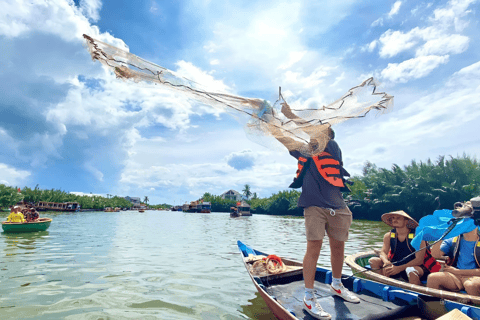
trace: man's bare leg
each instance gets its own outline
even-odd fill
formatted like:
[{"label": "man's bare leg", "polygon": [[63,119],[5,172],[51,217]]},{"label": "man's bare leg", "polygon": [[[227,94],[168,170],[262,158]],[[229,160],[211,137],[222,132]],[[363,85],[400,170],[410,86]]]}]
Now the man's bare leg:
[{"label": "man's bare leg", "polygon": [[369,263],[372,270],[373,271],[381,275],[384,275],[384,269],[382,269],[382,268],[384,264],[380,257],[373,257],[369,259]]},{"label": "man's bare leg", "polygon": [[345,242],[343,241],[339,241],[333,238],[334,237],[329,237],[330,248],[331,252],[331,259],[332,273],[334,278],[341,278],[344,260],[344,250]]},{"label": "man's bare leg", "polygon": [[322,245],[323,240],[312,240],[307,242],[307,249],[303,261],[303,272],[305,287],[309,289],[313,289],[317,263]]},{"label": "man's bare leg", "polygon": [[442,289],[452,291],[457,291],[463,289],[463,285],[462,284],[460,288],[457,282],[461,281],[460,280],[450,273],[446,272],[437,272],[430,274],[427,279],[427,287],[429,288],[438,289]]}]

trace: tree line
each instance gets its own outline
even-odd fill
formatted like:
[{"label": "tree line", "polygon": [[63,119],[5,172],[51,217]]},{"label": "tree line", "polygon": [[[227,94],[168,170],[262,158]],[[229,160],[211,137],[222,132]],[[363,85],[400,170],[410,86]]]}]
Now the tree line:
[{"label": "tree line", "polygon": [[[7,208],[21,201],[29,203],[38,203],[39,201],[63,203],[66,202],[75,202],[79,203],[82,209],[94,209],[99,210],[107,207],[132,208],[132,203],[131,202],[122,197],[109,195],[106,197],[95,195],[76,195],[62,190],[54,189],[41,189],[37,186],[33,189],[26,187],[20,189],[17,187],[13,187],[0,184],[0,208]],[[168,208],[171,206],[164,204],[160,205],[148,206],[152,208]],[[148,203],[148,197],[144,197],[144,203]]]},{"label": "tree line", "polygon": [[[480,165],[476,158],[465,155],[454,158],[441,156],[435,161],[428,160],[424,162],[412,160],[410,164],[402,167],[395,164],[389,169],[379,168],[374,164],[367,161],[362,170],[362,174],[352,177],[353,185],[350,193],[344,193],[344,199],[353,213],[355,219],[379,220],[382,214],[397,210],[404,210],[418,221],[421,217],[431,214],[438,209],[453,209],[453,204],[458,201],[466,201],[480,194]],[[132,207],[131,203],[122,197],[82,196],[71,194],[61,190],[40,190],[37,185],[33,190],[27,187],[20,190],[0,184],[0,207],[6,208],[22,200],[35,203],[39,201],[58,202],[78,202],[83,209],[102,209],[106,207]],[[296,206],[301,192],[293,189],[281,191],[265,198],[259,198],[256,193],[252,193],[249,185],[245,185],[243,192],[254,213],[259,214],[303,216],[303,210]],[[202,197],[204,201],[211,202],[213,212],[229,212],[231,207],[236,205],[236,201],[227,199],[207,192]],[[153,206],[160,208],[170,208],[169,204]]]},{"label": "tree line", "polygon": [[[380,220],[382,214],[402,209],[418,221],[421,217],[431,214],[438,209],[453,209],[454,202],[461,201],[466,201],[480,194],[480,165],[476,158],[465,155],[456,158],[441,156],[435,161],[428,160],[424,162],[412,160],[410,164],[403,167],[393,164],[391,169],[379,168],[374,164],[367,161],[363,167],[361,175],[353,176],[350,180],[354,182],[349,193],[344,193],[344,199],[352,212],[355,219]],[[303,216],[303,210],[297,207],[300,191],[294,190],[284,190],[265,198],[259,198],[255,196],[247,201],[255,213],[259,214]],[[203,200],[212,202],[212,211],[222,212],[229,211],[230,207],[235,205],[236,201],[224,199],[205,192]],[[251,194],[250,187],[244,189],[244,195]]]}]

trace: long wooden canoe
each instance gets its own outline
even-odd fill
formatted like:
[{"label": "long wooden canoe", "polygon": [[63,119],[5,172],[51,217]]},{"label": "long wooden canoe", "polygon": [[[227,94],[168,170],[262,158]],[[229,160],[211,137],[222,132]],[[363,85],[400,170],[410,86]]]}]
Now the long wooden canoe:
[{"label": "long wooden canoe", "polygon": [[52,219],[48,218],[39,218],[33,222],[23,223],[5,222],[7,221],[2,222],[2,227],[4,232],[9,233],[20,233],[31,232],[44,231],[48,229],[51,223]]},{"label": "long wooden canoe", "polygon": [[366,278],[372,280],[389,285],[392,285],[401,288],[439,298],[458,302],[475,307],[480,306],[480,297],[476,296],[472,296],[465,293],[434,289],[423,286],[411,284],[403,281],[387,277],[376,273],[377,272],[369,271],[365,267],[369,265],[368,259],[379,255],[373,250],[371,251],[363,252],[346,257],[345,262],[352,270],[354,272],[362,272],[359,276],[361,275]]},{"label": "long wooden canoe", "polygon": [[[473,319],[480,319],[480,309],[463,304],[425,295],[405,289],[351,276],[342,276],[344,286],[356,294],[362,301],[358,304],[349,303],[338,297],[331,294],[329,288],[332,278],[332,272],[327,269],[317,267],[315,278],[315,286],[317,298],[324,310],[331,314],[333,319],[409,319],[413,316],[425,319],[435,319],[455,309],[459,309],[466,315]],[[251,265],[256,261],[267,254],[252,248],[239,241],[237,243],[245,266],[252,281],[269,308],[277,318],[282,320],[309,319],[314,319],[302,309],[304,291],[302,263],[288,258],[280,257],[287,267],[283,273],[272,275],[256,275]]]}]

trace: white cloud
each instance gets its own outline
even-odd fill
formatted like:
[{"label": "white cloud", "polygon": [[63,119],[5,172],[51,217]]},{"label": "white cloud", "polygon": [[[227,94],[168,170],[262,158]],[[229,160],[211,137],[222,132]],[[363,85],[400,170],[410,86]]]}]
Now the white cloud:
[{"label": "white cloud", "polygon": [[418,43],[417,35],[419,28],[417,27],[406,33],[399,31],[388,30],[380,36],[379,40],[381,47],[379,53],[381,58],[389,58],[395,56],[399,53],[406,50],[410,49]]},{"label": "white cloud", "polygon": [[471,11],[467,10],[470,5],[476,2],[476,0],[450,0],[446,6],[442,8],[434,9],[434,15],[431,19],[431,21],[435,22],[447,27],[454,24],[455,31],[458,32],[462,31],[468,24],[468,22],[461,19],[471,13]]},{"label": "white cloud", "polygon": [[177,74],[183,77],[193,81],[205,88],[205,90],[212,92],[216,92],[231,93],[232,90],[225,84],[221,80],[217,80],[211,75],[207,73],[199,68],[195,66],[190,62],[187,62],[182,60],[175,63],[178,68],[176,71]]},{"label": "white cloud", "polygon": [[373,52],[373,50],[377,47],[378,41],[379,40],[374,40],[368,44],[365,45],[361,47],[361,51],[363,52],[367,51],[369,52]]},{"label": "white cloud", "polygon": [[400,63],[389,63],[385,69],[381,71],[381,76],[385,79],[394,82],[400,82],[404,83],[412,79],[416,79],[421,78],[429,74],[433,70],[439,66],[439,65],[447,63],[449,59],[449,55],[441,56],[429,55],[431,56],[422,56],[406,60]]},{"label": "white cloud", "polygon": [[2,163],[0,163],[0,178],[1,176],[0,184],[4,184],[10,186],[16,186],[18,185],[28,178],[31,174],[31,172],[24,170],[17,169],[6,164]]},{"label": "white cloud", "polygon": [[392,7],[389,13],[388,14],[389,17],[391,17],[397,14],[398,14],[400,8],[402,3],[402,1],[396,1],[392,6]]},{"label": "white cloud", "polygon": [[102,4],[101,0],[80,0],[80,7],[83,14],[88,18],[95,22],[99,20],[100,18],[99,12],[100,12],[102,5]]},{"label": "white cloud", "polygon": [[468,49],[469,42],[469,38],[465,36],[456,34],[454,34],[443,37],[436,38],[428,41],[421,47],[416,51],[416,56],[437,55],[454,54],[458,54],[463,52]]},{"label": "white cloud", "polygon": [[[448,62],[448,55],[459,54],[467,50],[470,41],[469,37],[458,33],[464,29],[468,22],[462,19],[470,13],[467,7],[475,1],[467,0],[452,0],[443,7],[435,9],[432,17],[428,21],[431,26],[423,27],[416,27],[408,31],[393,30],[389,29],[380,36],[379,41],[380,48],[379,53],[380,57],[385,58],[392,58],[403,52],[416,48],[415,53],[416,58],[406,60],[399,63],[390,63],[380,74],[390,81],[394,81],[406,82],[410,79],[416,79],[427,75],[435,68]],[[397,6],[393,6],[392,11]],[[367,50],[367,46],[363,46]]]},{"label": "white cloud", "polygon": [[[413,159],[424,161],[428,158],[435,159],[440,155],[453,156],[461,155],[465,152],[470,155],[478,154],[480,143],[477,132],[480,119],[480,64],[480,61],[453,74],[445,85],[432,92],[422,92],[414,94],[408,89],[398,92],[398,100],[406,106],[400,109],[395,109],[389,114],[382,116],[381,121],[377,119],[371,119],[376,125],[369,125],[368,119],[358,123],[350,122],[348,126],[342,126],[341,130],[337,130],[337,137],[345,157],[344,161],[347,165],[347,170],[359,174],[364,163],[367,159],[381,167],[390,168],[392,164],[407,165]],[[355,135],[355,139],[349,138]]]},{"label": "white cloud", "polygon": [[306,53],[306,51],[301,51],[303,52],[290,52],[289,55],[289,60],[285,63],[279,66],[278,68],[284,70],[289,68],[293,65],[301,60]]},{"label": "white cloud", "polygon": [[372,21],[371,27],[382,26],[383,26],[383,18],[381,17],[379,18],[373,22]]}]

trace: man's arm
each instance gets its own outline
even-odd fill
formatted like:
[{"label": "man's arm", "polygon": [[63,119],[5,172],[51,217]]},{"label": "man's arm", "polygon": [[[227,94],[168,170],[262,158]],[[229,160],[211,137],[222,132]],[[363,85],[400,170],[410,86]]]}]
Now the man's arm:
[{"label": "man's arm", "polygon": [[381,260],[383,261],[385,267],[386,266],[392,264],[390,260],[388,258],[388,253],[390,250],[390,242],[391,232],[387,232],[384,236],[382,250],[381,248],[380,255],[379,255]]},{"label": "man's arm", "polygon": [[398,266],[401,270],[402,271],[406,269],[408,267],[414,266],[418,266],[422,265],[424,260],[426,248],[426,244],[427,245],[425,241],[422,241],[421,244],[420,248],[424,248],[422,250],[418,251],[415,255],[415,259],[405,264]]}]

